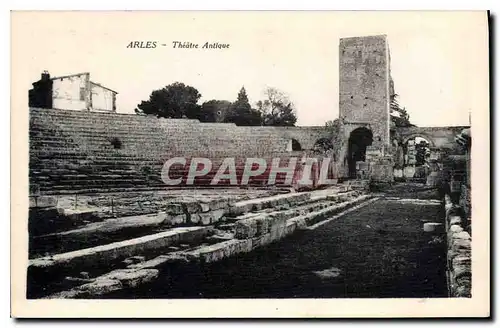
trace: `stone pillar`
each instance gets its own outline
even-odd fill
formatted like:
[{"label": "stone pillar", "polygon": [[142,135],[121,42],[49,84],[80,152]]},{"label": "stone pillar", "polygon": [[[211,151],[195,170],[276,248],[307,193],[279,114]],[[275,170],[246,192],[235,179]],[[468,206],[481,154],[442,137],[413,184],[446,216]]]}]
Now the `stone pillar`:
[{"label": "stone pillar", "polygon": [[372,180],[378,182],[394,182],[394,160],[392,154],[384,154],[384,148],[381,149],[375,146],[368,146],[366,150],[366,162],[368,163],[369,171],[369,175],[366,177]]}]

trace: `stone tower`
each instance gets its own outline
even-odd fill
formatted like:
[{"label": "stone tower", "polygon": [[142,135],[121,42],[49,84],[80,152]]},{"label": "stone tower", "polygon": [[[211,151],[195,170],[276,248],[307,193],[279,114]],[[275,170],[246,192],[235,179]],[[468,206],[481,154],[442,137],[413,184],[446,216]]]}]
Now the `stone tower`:
[{"label": "stone tower", "polygon": [[340,39],[339,54],[339,101],[340,117],[342,121],[345,141],[343,148],[344,164],[344,173],[351,178],[364,179],[371,179],[377,181],[393,181],[393,166],[391,154],[390,129],[390,100],[393,89],[390,71],[390,58],[387,37],[383,35],[373,36],[353,37]]},{"label": "stone tower", "polygon": [[347,129],[351,131],[358,127],[363,126],[371,130],[373,137],[373,148],[383,151],[390,146],[390,89],[391,85],[389,48],[386,35],[354,37],[340,39],[339,56],[340,65],[339,70],[339,102],[340,116],[347,125],[352,127]]}]

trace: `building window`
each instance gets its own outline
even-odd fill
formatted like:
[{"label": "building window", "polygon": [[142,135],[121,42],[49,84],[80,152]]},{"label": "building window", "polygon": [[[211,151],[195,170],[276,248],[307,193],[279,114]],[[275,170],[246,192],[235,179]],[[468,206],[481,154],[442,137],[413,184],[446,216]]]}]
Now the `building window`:
[{"label": "building window", "polygon": [[80,101],[85,101],[85,88],[81,87],[80,90]]}]

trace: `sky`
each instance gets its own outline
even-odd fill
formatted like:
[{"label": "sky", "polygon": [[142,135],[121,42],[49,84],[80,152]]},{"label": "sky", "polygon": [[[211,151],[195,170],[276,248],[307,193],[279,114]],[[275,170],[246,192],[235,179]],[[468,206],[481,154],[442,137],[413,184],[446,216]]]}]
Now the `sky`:
[{"label": "sky", "polygon": [[[195,87],[202,95],[201,102],[213,99],[235,101],[240,87],[245,86],[251,105],[264,98],[263,90],[267,87],[274,87],[286,93],[296,107],[299,125],[324,125],[325,121],[338,118],[339,39],[345,37],[387,34],[391,55],[391,72],[400,104],[407,109],[411,122],[419,126],[441,126],[468,125],[470,112],[487,110],[488,88],[488,40],[486,12],[288,12],[15,12],[12,16],[12,85],[26,98],[32,83],[38,80],[42,71],[48,70],[51,76],[60,76],[89,71],[91,80],[117,91],[117,112],[133,113],[138,103],[147,99],[152,91],[178,81]],[[173,41],[198,43],[200,47],[206,42],[217,42],[231,45],[226,49],[173,49]],[[131,49],[126,46],[132,41],[157,41],[157,47],[152,49]]]}]

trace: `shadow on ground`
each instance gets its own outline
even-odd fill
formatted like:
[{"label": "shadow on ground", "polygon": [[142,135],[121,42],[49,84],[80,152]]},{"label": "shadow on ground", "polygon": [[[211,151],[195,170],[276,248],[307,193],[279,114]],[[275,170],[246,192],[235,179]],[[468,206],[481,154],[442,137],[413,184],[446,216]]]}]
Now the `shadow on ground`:
[{"label": "shadow on ground", "polygon": [[[445,268],[446,262],[446,247],[444,235],[429,235],[422,230],[423,222],[444,222],[444,208],[439,202],[412,202],[381,198],[377,201],[337,219],[314,230],[299,232],[281,241],[247,254],[200,267],[173,269],[161,273],[161,278],[150,285],[108,296],[111,298],[334,298],[447,297]],[[437,191],[411,185],[397,187],[387,191],[387,195],[407,198],[432,199],[437,197]]]}]

